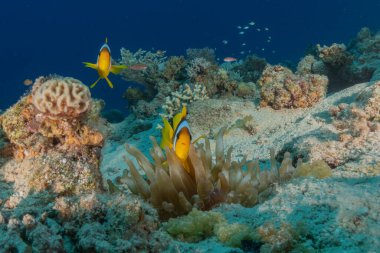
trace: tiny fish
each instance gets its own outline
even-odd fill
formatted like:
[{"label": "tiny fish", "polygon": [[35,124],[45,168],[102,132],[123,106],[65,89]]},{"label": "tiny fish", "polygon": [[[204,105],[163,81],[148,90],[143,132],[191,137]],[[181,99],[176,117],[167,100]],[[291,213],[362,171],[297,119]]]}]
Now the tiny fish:
[{"label": "tiny fish", "polygon": [[227,40],[223,40],[222,43],[226,45],[227,43],[228,45],[228,41]]},{"label": "tiny fish", "polygon": [[253,21],[249,23],[249,25],[254,26],[255,25],[255,21],[254,23]]},{"label": "tiny fish", "polygon": [[147,65],[145,64],[136,64],[129,67],[129,68],[133,70],[139,71],[143,71],[147,69]]},{"label": "tiny fish", "polygon": [[225,63],[226,62],[233,62],[237,60],[236,58],[232,57],[227,57],[223,59]]},{"label": "tiny fish", "polygon": [[23,83],[25,86],[29,86],[33,84],[33,81],[30,79],[25,79],[23,82]]},{"label": "tiny fish", "polygon": [[255,29],[259,32],[262,30],[259,28]]},{"label": "tiny fish", "polygon": [[263,51],[265,51],[265,48],[260,49]]},{"label": "tiny fish", "polygon": [[244,33],[244,31],[239,32],[240,35],[243,35]]},{"label": "tiny fish", "polygon": [[246,30],[250,28],[247,26],[244,27],[245,31]]},{"label": "tiny fish", "polygon": [[238,30],[239,29],[243,28],[241,26],[237,26]]},{"label": "tiny fish", "polygon": [[265,29],[264,27],[265,31],[269,31],[269,28],[265,27]]},{"label": "tiny fish", "polygon": [[240,45],[245,46],[246,46],[246,43],[243,43]]},{"label": "tiny fish", "polygon": [[245,51],[241,51],[240,54],[243,54],[241,55],[245,54]]},{"label": "tiny fish", "polygon": [[270,43],[272,41],[268,39],[267,42]]}]

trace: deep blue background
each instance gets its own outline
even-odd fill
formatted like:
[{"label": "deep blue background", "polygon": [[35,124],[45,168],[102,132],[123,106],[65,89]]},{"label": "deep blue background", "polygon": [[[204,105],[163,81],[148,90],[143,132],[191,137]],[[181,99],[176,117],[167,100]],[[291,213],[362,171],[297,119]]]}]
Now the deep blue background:
[{"label": "deep blue background", "polygon": [[[347,42],[354,37],[361,27],[366,26],[376,31],[380,26],[380,0],[320,0],[316,1],[306,0],[221,0],[217,1],[197,0],[151,0],[119,1],[26,0],[22,1],[2,1],[0,9],[1,54],[0,71],[0,108],[4,109],[15,103],[28,87],[23,85],[23,80],[53,73],[77,78],[89,85],[97,79],[97,72],[83,67],[82,61],[95,62],[99,48],[107,35],[114,59],[120,56],[119,50],[122,46],[134,51],[140,48],[166,50],[169,55],[185,54],[187,48],[207,47],[216,48],[217,56],[222,58],[228,56],[240,57],[241,43],[246,42],[245,52],[249,49],[273,63],[288,60],[297,61],[309,45],[318,43],[325,44],[336,42]],[[126,102],[120,96],[129,84],[116,76],[109,76],[116,88],[112,90],[102,81],[92,91],[93,96],[103,98],[107,104],[107,108],[117,108],[125,111]],[[267,27],[271,30],[258,32],[251,29],[243,36],[239,35],[236,27],[246,25],[252,20],[261,28]],[[272,36],[272,42],[266,43],[267,36]],[[228,46],[221,43],[224,39],[229,41]]]}]

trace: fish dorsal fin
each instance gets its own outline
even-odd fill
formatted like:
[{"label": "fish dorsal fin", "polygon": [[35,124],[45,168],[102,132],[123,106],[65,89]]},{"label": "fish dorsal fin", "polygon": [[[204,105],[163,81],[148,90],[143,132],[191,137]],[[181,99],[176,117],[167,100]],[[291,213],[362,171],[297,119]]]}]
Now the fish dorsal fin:
[{"label": "fish dorsal fin", "polygon": [[108,44],[108,38],[106,36],[105,40],[105,44]]},{"label": "fish dorsal fin", "polygon": [[167,147],[172,148],[172,139],[174,132],[171,126],[167,120],[166,118],[162,118],[164,123],[164,127],[162,129],[162,137],[160,145],[162,149],[165,149]]},{"label": "fish dorsal fin", "polygon": [[173,118],[173,128],[175,132],[177,128],[179,123],[184,119],[186,118],[187,111],[186,106],[183,106],[182,111],[181,113],[176,114]]}]

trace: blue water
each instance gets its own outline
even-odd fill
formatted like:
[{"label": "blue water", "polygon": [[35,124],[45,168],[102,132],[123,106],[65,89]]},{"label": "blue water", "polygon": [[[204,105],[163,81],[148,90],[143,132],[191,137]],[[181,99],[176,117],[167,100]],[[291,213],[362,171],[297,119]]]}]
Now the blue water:
[{"label": "blue water", "polygon": [[[168,55],[184,55],[186,49],[204,47],[216,48],[217,56],[222,58],[228,56],[243,57],[239,52],[251,50],[259,56],[265,58],[271,63],[290,61],[296,62],[302,57],[308,46],[318,43],[329,44],[336,42],[347,42],[354,37],[361,27],[366,26],[375,31],[380,29],[380,0],[359,1],[355,0],[320,0],[316,1],[298,0],[287,1],[283,0],[233,0],[208,1],[204,0],[157,0],[115,1],[29,0],[27,1],[2,1],[0,9],[1,52],[0,73],[0,108],[5,109],[14,103],[29,88],[22,84],[26,78],[33,79],[39,76],[54,73],[79,79],[86,84],[90,84],[97,79],[97,72],[83,67],[82,61],[96,62],[98,50],[107,35],[114,58],[119,58],[119,48],[125,47],[133,51],[141,48],[149,50],[158,49],[167,51]],[[105,99],[108,109],[116,108],[126,112],[126,101],[122,99],[121,94],[130,85],[117,76],[110,76],[116,88],[111,90],[104,81],[100,83],[92,90],[92,96]],[[238,34],[237,26],[246,26],[250,21],[255,21],[257,27],[270,29],[258,32],[250,28],[243,36]],[[226,45],[222,44],[223,39],[230,42]],[[266,42],[269,35],[272,39],[270,43]],[[240,44],[244,42],[248,45],[243,48]]]}]

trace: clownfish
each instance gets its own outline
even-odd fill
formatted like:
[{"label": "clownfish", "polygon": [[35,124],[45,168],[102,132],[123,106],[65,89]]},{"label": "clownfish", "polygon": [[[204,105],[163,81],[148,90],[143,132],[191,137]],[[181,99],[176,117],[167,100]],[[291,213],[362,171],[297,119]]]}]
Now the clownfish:
[{"label": "clownfish", "polygon": [[190,174],[190,169],[189,162],[187,161],[190,149],[190,145],[196,142],[205,136],[200,137],[192,143],[192,136],[189,125],[186,119],[187,110],[184,105],[181,112],[177,114],[173,117],[173,128],[170,124],[166,118],[163,118],[164,126],[162,130],[162,137],[160,145],[162,149],[168,148],[174,151],[174,152],[179,159],[184,165],[184,167]]},{"label": "clownfish", "polygon": [[163,118],[164,126],[162,130],[162,137],[160,146],[164,149],[168,147],[174,151],[177,156],[181,161],[186,161],[189,151],[192,137],[189,125],[186,119],[187,112],[186,107],[183,107],[181,112],[177,114],[173,118],[173,128],[170,124],[166,118]]},{"label": "clownfish", "polygon": [[112,65],[111,60],[111,51],[107,43],[107,38],[106,38],[104,43],[100,49],[97,60],[97,64],[87,62],[83,62],[85,66],[94,69],[98,71],[99,77],[90,87],[91,88],[92,88],[97,84],[99,80],[104,78],[107,82],[110,87],[110,88],[114,88],[112,83],[108,78],[108,76],[110,72],[114,74],[119,74],[122,70],[127,68],[127,66],[123,65]]}]

